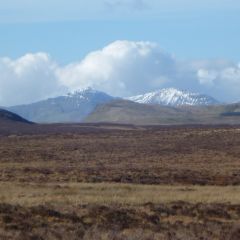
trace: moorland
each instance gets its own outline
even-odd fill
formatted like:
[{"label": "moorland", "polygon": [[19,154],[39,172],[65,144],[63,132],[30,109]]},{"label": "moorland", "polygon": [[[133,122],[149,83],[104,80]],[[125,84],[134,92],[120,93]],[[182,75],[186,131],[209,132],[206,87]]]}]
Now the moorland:
[{"label": "moorland", "polygon": [[239,160],[240,148],[240,126],[217,125],[219,126],[204,125],[166,126],[142,126],[111,124],[37,124],[21,122],[7,121],[1,123],[0,132],[0,239],[32,239],[111,239],[124,240],[141,239],[240,239],[240,164]]}]

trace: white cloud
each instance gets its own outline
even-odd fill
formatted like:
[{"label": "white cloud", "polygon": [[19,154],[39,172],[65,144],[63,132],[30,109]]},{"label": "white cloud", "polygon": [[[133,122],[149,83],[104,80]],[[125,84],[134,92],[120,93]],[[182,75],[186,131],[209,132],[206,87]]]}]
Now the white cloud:
[{"label": "white cloud", "polygon": [[84,60],[78,63],[71,64],[57,71],[60,80],[64,85],[68,85],[72,89],[76,89],[89,86],[109,93],[115,95],[124,96],[134,94],[148,90],[151,90],[158,86],[160,82],[163,82],[174,74],[175,68],[175,61],[170,55],[161,51],[156,44],[148,42],[139,42],[117,41],[98,51],[90,53]]},{"label": "white cloud", "polygon": [[238,64],[230,63],[226,63],[226,65],[224,66],[219,67],[219,65],[215,64],[211,64],[211,66],[207,66],[203,69],[199,69],[197,75],[198,75],[198,79],[200,83],[205,91],[206,92],[213,95],[221,100],[226,101],[240,101],[240,68]]},{"label": "white cloud", "polygon": [[12,105],[33,102],[44,98],[49,97],[61,92],[61,88],[55,75],[56,64],[52,61],[48,55],[44,53],[38,53],[36,54],[28,54],[16,60],[12,60],[8,58],[4,58],[0,59],[0,105]]},{"label": "white cloud", "polygon": [[63,66],[59,65],[51,59],[47,53],[28,54],[18,59],[14,60],[7,58],[0,59],[0,105],[12,105],[32,102],[78,89],[84,88],[89,86],[116,96],[129,96],[146,92],[165,87],[174,87],[187,90],[209,94],[217,98],[222,101],[240,101],[240,66],[232,62],[219,60],[205,61],[181,61],[177,59],[170,54],[163,51],[157,44],[149,42],[139,42],[117,41],[102,49],[88,54],[83,60]]},{"label": "white cloud", "polygon": [[214,84],[214,80],[216,80],[217,76],[218,75],[216,71],[211,71],[204,69],[199,69],[197,72],[197,74],[200,84],[207,85],[213,86],[212,85]]}]

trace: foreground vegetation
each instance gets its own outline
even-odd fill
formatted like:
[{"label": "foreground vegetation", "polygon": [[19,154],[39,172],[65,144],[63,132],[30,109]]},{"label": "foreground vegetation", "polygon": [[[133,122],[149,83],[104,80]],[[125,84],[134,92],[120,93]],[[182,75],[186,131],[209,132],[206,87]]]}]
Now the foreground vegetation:
[{"label": "foreground vegetation", "polygon": [[79,239],[88,240],[92,239],[115,240],[162,240],[211,239],[234,240],[240,239],[240,164],[239,159],[240,147],[240,128],[227,126],[149,127],[119,126],[107,125],[102,126],[58,125],[47,126],[31,125],[31,129],[17,128],[13,131],[6,128],[3,134],[0,133],[0,239],[7,240],[55,240],[59,239],[75,240]]}]

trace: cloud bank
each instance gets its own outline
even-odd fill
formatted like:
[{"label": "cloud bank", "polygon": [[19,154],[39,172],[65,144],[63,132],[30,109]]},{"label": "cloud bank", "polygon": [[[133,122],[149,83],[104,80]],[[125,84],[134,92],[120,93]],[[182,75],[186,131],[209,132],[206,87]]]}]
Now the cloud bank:
[{"label": "cloud bank", "polygon": [[85,58],[80,61],[63,66],[58,65],[47,53],[28,54],[15,60],[8,58],[0,58],[0,106],[7,106],[28,103],[55,96],[79,89],[90,87],[106,92],[112,95],[125,97],[167,87],[175,87],[180,89],[209,94],[218,99],[225,102],[240,101],[240,65],[234,62],[223,60],[182,61],[170,54],[162,50],[157,44],[150,42],[142,42],[116,41],[100,50],[89,53]]}]

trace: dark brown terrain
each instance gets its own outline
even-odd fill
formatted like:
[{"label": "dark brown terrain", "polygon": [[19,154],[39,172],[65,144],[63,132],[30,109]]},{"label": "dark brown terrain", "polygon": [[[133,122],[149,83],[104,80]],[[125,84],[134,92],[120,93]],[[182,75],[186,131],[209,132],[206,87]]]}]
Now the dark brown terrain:
[{"label": "dark brown terrain", "polygon": [[206,239],[237,240],[240,238],[240,227],[236,220],[239,216],[240,206],[236,205],[229,206],[221,204],[208,205],[204,204],[198,204],[194,205],[182,202],[167,204],[159,204],[155,205],[149,204],[145,204],[139,207],[101,206],[95,205],[83,205],[73,208],[69,207],[66,209],[55,209],[44,206],[24,207],[5,204],[0,204],[0,239],[22,239],[26,240],[39,239],[64,239],[71,240],[84,239],[88,240],[99,239],[114,239],[119,240],[132,239],[136,240],[147,239],[165,240],[180,239]]},{"label": "dark brown terrain", "polygon": [[70,239],[108,239],[112,240],[155,239],[230,239],[240,239],[240,126],[212,126],[208,125],[184,126],[140,126],[109,124],[66,124],[42,125],[22,123],[16,124],[5,124],[0,127],[0,239],[34,240]]},{"label": "dark brown terrain", "polygon": [[[116,125],[100,125],[95,127],[88,125],[51,125],[45,126],[35,125],[26,130],[27,134],[8,135],[0,137],[1,172],[0,181],[43,182],[105,182],[153,184],[169,184],[173,185],[180,184],[216,185],[240,185],[240,127],[213,127],[209,126],[161,127],[136,127]],[[24,128],[17,130],[25,132]],[[34,128],[38,134],[33,134]]]}]

